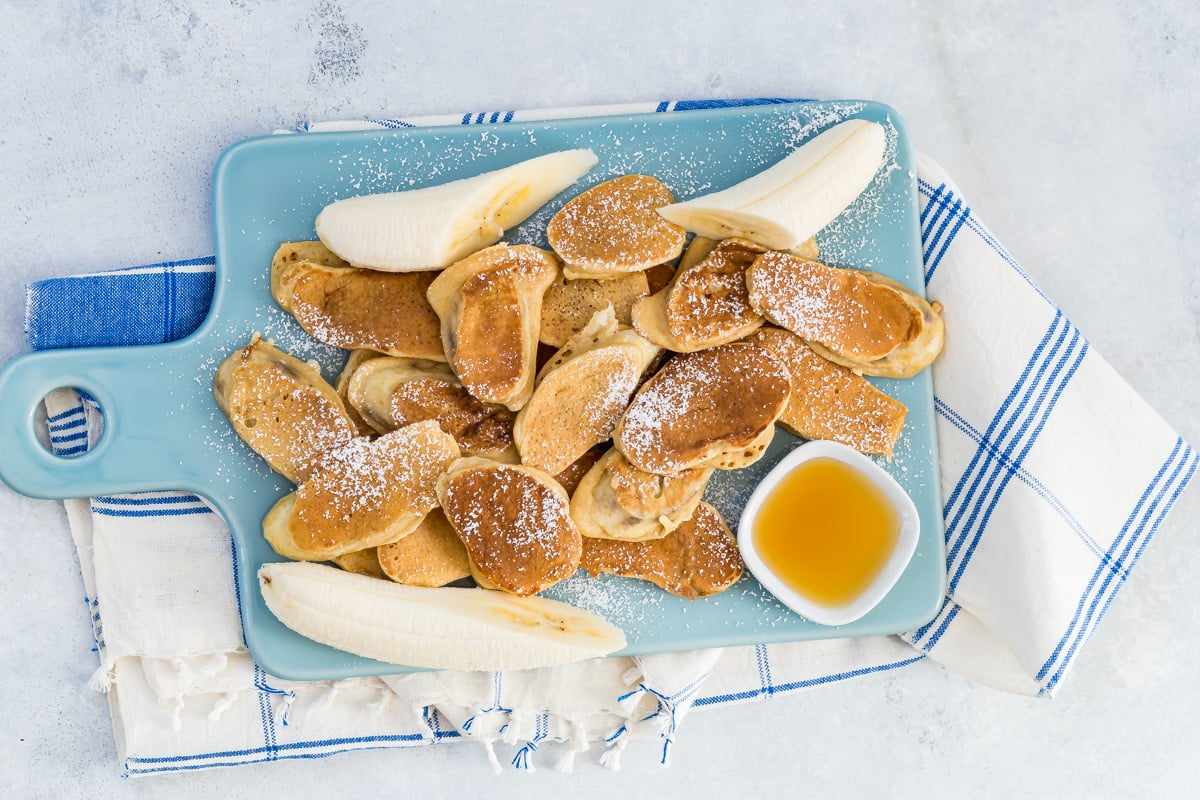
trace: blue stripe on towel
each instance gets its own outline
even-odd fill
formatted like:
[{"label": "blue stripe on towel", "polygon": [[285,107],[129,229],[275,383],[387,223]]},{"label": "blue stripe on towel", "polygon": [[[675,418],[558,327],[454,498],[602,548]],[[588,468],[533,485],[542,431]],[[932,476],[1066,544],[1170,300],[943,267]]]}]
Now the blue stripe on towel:
[{"label": "blue stripe on towel", "polygon": [[[1086,640],[1107,609],[1109,604],[1133,567],[1145,546],[1175,502],[1179,494],[1195,473],[1200,456],[1180,439],[1176,440],[1172,451],[1141,495],[1108,552],[1109,557],[1097,567],[1066,631],[1035,678],[1043,682],[1042,692],[1047,692],[1053,689],[1071,662],[1076,651]],[[1057,662],[1059,668],[1051,675],[1047,675]],[[1064,653],[1063,649],[1069,639],[1071,643]],[[1113,558],[1120,546],[1120,555]]]},{"label": "blue stripe on towel", "polygon": [[[26,289],[26,337],[31,348],[37,350],[79,347],[152,344],[179,339],[195,330],[207,315],[214,288],[214,271],[194,268],[214,265],[214,257],[162,263],[112,273],[43,280],[28,285]],[[71,314],[62,314],[64,308],[73,309]]]}]

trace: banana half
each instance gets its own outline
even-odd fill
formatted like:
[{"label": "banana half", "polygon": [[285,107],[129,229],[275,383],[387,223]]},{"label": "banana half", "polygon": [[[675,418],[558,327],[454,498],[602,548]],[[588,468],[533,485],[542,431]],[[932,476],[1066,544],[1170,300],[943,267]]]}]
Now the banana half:
[{"label": "banana half", "polygon": [[541,597],[518,598],[503,592],[462,588],[430,588],[401,585],[315,563],[284,562],[264,564],[257,575],[265,604],[285,626],[313,640],[353,654],[390,663],[433,669],[476,670],[525,669],[565,664],[609,654],[626,646],[624,632],[596,615],[561,602]]},{"label": "banana half", "polygon": [[660,208],[658,213],[669,221],[699,235],[718,240],[735,237],[743,238],[769,249],[788,250],[799,248],[846,209],[868,186],[882,165],[886,146],[886,132],[879,123],[853,118],[833,126],[799,147],[775,165],[727,189]]},{"label": "banana half", "polygon": [[363,195],[336,201],[319,212],[315,224],[317,235],[328,249],[354,266],[394,272],[437,270],[500,240],[505,230],[519,224],[598,163],[595,153],[589,149],[576,149],[543,155],[505,168],[435,186],[399,192]]}]

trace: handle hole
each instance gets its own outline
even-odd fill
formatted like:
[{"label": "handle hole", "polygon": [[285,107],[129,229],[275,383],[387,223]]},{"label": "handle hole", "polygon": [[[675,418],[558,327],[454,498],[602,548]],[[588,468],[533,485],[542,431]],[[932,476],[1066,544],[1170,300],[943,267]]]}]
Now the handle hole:
[{"label": "handle hole", "polygon": [[82,455],[96,446],[104,434],[104,414],[96,399],[85,391],[71,387],[62,387],[50,391],[34,414],[34,424],[39,440],[51,454],[64,458],[74,458]]}]

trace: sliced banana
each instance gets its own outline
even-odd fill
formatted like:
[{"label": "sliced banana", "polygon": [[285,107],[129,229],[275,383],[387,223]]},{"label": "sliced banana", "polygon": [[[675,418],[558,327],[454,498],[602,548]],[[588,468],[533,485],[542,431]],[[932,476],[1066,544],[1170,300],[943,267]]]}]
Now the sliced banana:
[{"label": "sliced banana", "polygon": [[286,626],[308,638],[357,655],[386,662],[433,669],[478,670],[527,669],[575,662],[608,654],[625,646],[624,632],[594,614],[557,601],[539,597],[519,598],[506,593],[477,589],[403,586],[316,563],[265,563],[257,573],[265,604]]},{"label": "sliced banana", "polygon": [[470,178],[409,191],[364,195],[340,200],[324,208],[316,218],[316,233],[328,249],[354,266],[400,272],[440,269],[500,240],[505,230],[517,225],[595,166],[599,159],[591,149],[577,149],[548,154]]},{"label": "sliced banana", "polygon": [[665,219],[702,236],[718,240],[733,237],[745,238],[769,249],[786,250],[798,249],[842,212],[867,188],[882,165],[886,146],[886,132],[879,123],[853,118],[833,126],[799,147],[775,165],[727,189],[660,208],[659,212]]}]

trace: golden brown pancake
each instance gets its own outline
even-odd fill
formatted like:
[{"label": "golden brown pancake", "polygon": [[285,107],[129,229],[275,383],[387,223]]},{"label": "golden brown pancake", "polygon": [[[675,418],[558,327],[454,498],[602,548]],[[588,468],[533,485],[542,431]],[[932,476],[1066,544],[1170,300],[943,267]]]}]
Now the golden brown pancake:
[{"label": "golden brown pancake", "polygon": [[582,565],[594,577],[604,572],[647,580],[671,593],[687,599],[708,596],[721,592],[733,585],[741,577],[744,567],[735,539],[718,511],[707,503],[701,502],[691,518],[663,538],[638,542],[584,538]]},{"label": "golden brown pancake", "polygon": [[871,275],[858,271],[831,267],[782,252],[770,251],[760,256],[745,274],[751,304],[774,323],[797,334],[810,343],[816,342],[854,362],[870,362],[884,357],[920,333],[921,315],[913,310],[903,295],[893,287],[873,280]]},{"label": "golden brown pancake", "polygon": [[934,361],[943,348],[945,335],[941,304],[935,301],[931,303],[902,284],[888,277],[874,273],[865,272],[876,283],[896,289],[908,304],[916,324],[917,333],[883,357],[870,361],[862,361],[833,350],[818,342],[808,342],[813,350],[827,359],[866,375],[893,378],[906,378],[914,376]]},{"label": "golden brown pancake", "polygon": [[739,342],[675,356],[641,387],[614,431],[614,444],[637,468],[658,474],[671,474],[690,467],[711,466],[726,469],[744,466],[760,458],[773,433],[774,423],[787,406],[791,382],[784,364],[764,349],[751,343]]},{"label": "golden brown pancake", "polygon": [[218,406],[229,419],[236,433],[277,472],[295,483],[306,481],[320,463],[326,453],[349,442],[356,434],[356,428],[337,393],[323,378],[317,368],[281,351],[255,334],[248,345],[230,355],[217,370],[214,382],[214,394]]},{"label": "golden brown pancake", "polygon": [[478,399],[503,405],[514,411],[520,409],[532,394],[542,296],[558,274],[557,263],[552,253],[527,245],[496,245],[480,251],[447,268],[429,287],[428,299],[441,320],[441,333],[445,353],[459,381]]},{"label": "golden brown pancake", "polygon": [[339,374],[334,387],[355,427],[359,435],[370,436],[381,432],[368,423],[351,403],[347,394],[350,381],[355,371],[365,362],[377,358],[387,357],[377,351],[364,349],[358,349],[351,351]]},{"label": "golden brown pancake", "polygon": [[[716,244],[706,255],[687,266],[681,265],[669,286],[656,294],[638,301],[632,312],[633,323],[639,332],[660,346],[679,352],[692,352],[743,338],[763,324],[763,316],[750,307],[745,280],[745,271],[765,249],[743,239],[726,239]],[[705,249],[707,240],[702,239],[688,251]]]},{"label": "golden brown pancake", "polygon": [[382,568],[377,555],[377,548],[368,548],[368,549],[346,553],[329,559],[337,566],[346,571],[378,578],[384,578],[388,577]]},{"label": "golden brown pancake", "polygon": [[906,407],[845,367],[829,361],[816,353],[796,334],[777,328],[764,328],[753,335],[750,340],[771,352],[787,366],[792,382],[791,400],[778,422],[791,432],[804,438],[838,441],[865,453],[891,456],[905,420]]},{"label": "golden brown pancake", "polygon": [[640,541],[662,538],[691,517],[700,501],[713,469],[709,468],[687,469],[668,476],[657,475],[635,468],[615,449],[605,454],[582,479],[571,497],[571,515],[584,537]]},{"label": "golden brown pancake", "polygon": [[628,404],[646,369],[658,355],[660,350],[630,328],[619,328],[613,310],[609,307],[597,313],[584,329],[571,338],[543,368],[531,399],[518,414],[513,427],[513,437],[522,463],[556,475],[594,446],[609,439],[613,428]]},{"label": "golden brown pancake", "polygon": [[280,306],[289,312],[310,335],[325,344],[350,349],[372,349],[389,355],[444,360],[439,319],[429,304],[426,294],[437,273],[429,272],[396,273],[300,261],[273,268],[272,279],[273,296]]},{"label": "golden brown pancake", "polygon": [[647,269],[673,259],[681,253],[686,237],[684,230],[661,217],[656,210],[675,201],[671,193],[657,178],[643,175],[626,175],[600,184],[576,196],[551,218],[546,231],[550,245],[564,262],[564,274],[569,278],[610,278]]},{"label": "golden brown pancake", "polygon": [[328,455],[322,467],[297,490],[278,501],[263,522],[264,536],[278,554],[297,560],[321,560],[399,540],[416,528],[437,503],[435,484],[451,463],[460,456],[455,440],[429,420],[384,435],[374,440],[360,437]]},{"label": "golden brown pancake", "polygon": [[271,291],[274,296],[278,290],[277,283],[279,278],[288,267],[298,263],[303,262],[334,267],[350,267],[351,265],[328,249],[324,244],[319,241],[282,242],[273,257],[271,271]]},{"label": "golden brown pancake", "polygon": [[383,573],[392,580],[403,584],[430,587],[438,587],[471,576],[465,548],[440,509],[433,509],[415,530],[397,542],[379,546],[377,559]]},{"label": "golden brown pancake", "polygon": [[568,496],[552,476],[531,467],[501,464],[478,458],[464,458],[454,463],[438,483],[438,496],[447,519],[465,546],[471,563],[481,582],[521,596],[531,595],[573,574],[578,567],[582,546],[582,537],[570,517]]},{"label": "golden brown pancake", "polygon": [[453,436],[464,453],[505,460],[516,460],[512,434],[513,414],[503,406],[485,403],[475,398],[458,382],[447,364],[414,359],[383,357],[363,365],[352,377],[347,392],[349,402],[376,431],[382,433],[424,420],[436,420],[442,429]]},{"label": "golden brown pancake", "polygon": [[543,297],[540,333],[540,341],[558,348],[588,323],[595,313],[609,306],[613,307],[618,322],[630,326],[633,303],[649,294],[647,273],[638,272],[610,280],[567,280],[561,277],[551,285]]}]

